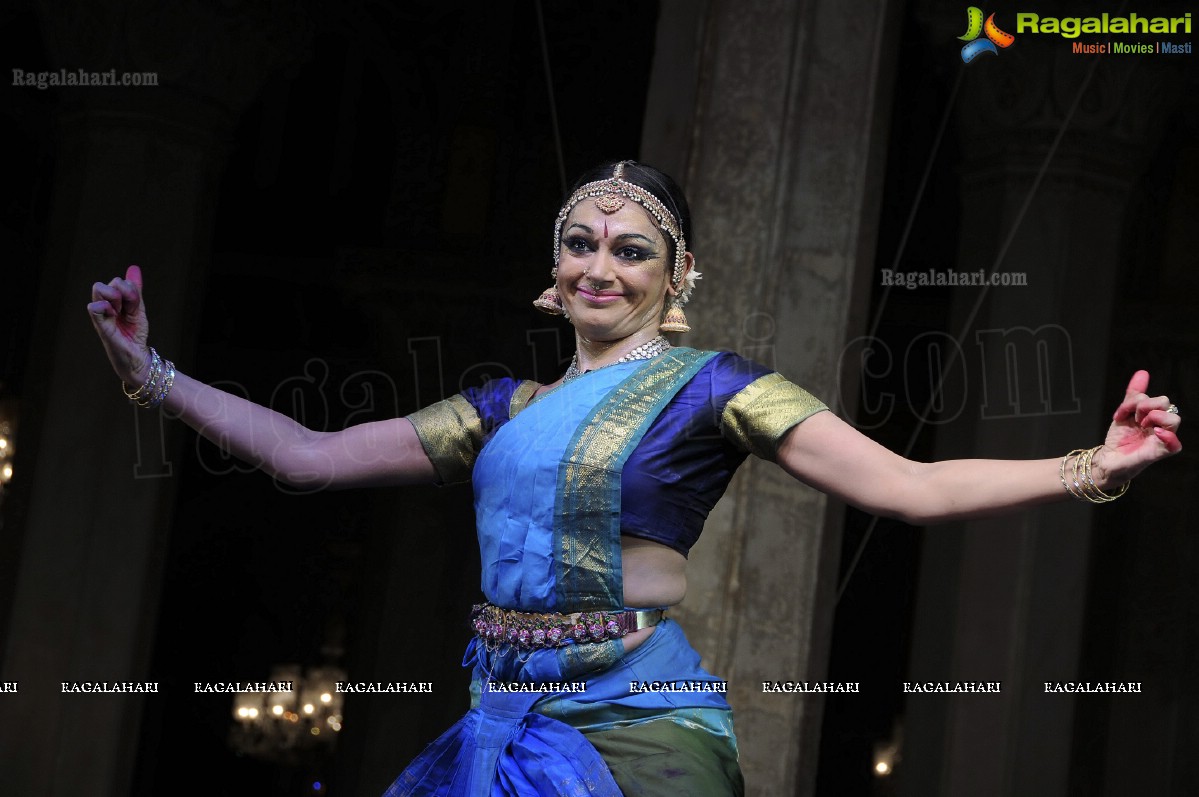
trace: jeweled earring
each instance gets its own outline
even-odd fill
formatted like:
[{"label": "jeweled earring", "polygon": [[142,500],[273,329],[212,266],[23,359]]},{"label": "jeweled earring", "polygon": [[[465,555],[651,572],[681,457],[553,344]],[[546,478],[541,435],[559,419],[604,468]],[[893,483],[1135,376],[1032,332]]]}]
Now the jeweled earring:
[{"label": "jeweled earring", "polygon": [[665,315],[659,327],[661,332],[674,332],[683,333],[691,331],[682,308],[677,299],[672,299]]},{"label": "jeweled earring", "polygon": [[547,289],[533,302],[534,306],[545,313],[553,315],[564,315],[564,309],[561,297],[555,284]]}]

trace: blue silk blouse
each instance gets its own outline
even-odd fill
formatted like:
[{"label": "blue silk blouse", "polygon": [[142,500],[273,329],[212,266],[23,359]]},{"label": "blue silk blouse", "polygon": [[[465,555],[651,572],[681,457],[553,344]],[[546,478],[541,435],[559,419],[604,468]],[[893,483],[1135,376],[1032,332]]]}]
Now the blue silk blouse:
[{"label": "blue silk blouse", "polygon": [[[686,556],[698,538],[708,514],[725,491],[734,473],[750,452],[771,460],[782,437],[796,424],[826,407],[812,396],[761,365],[729,352],[718,353],[676,394],[653,421],[621,472],[620,534],[663,543]],[[448,402],[456,402],[454,413],[440,412],[440,418],[452,417],[462,433],[430,430],[434,424],[427,410],[410,416],[443,481],[460,480],[473,465],[474,458],[491,440],[497,431],[524,407],[538,385],[505,377],[468,390]]]}]

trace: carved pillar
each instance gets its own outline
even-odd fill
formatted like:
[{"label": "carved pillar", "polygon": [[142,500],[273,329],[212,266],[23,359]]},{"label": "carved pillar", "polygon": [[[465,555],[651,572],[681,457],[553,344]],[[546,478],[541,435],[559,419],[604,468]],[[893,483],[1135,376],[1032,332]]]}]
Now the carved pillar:
[{"label": "carved pillar", "polygon": [[39,8],[51,63],[77,70],[156,73],[157,85],[61,89],[56,178],[35,341],[29,403],[22,430],[29,452],[29,480],[18,483],[27,512],[5,545],[19,552],[9,628],[3,653],[3,681],[19,681],[20,693],[5,702],[5,715],[21,721],[0,723],[0,790],[6,794],[115,795],[128,794],[142,705],[138,695],[60,693],[59,681],[145,681],[174,490],[159,418],[155,412],[132,417],[84,313],[91,283],[122,272],[129,262],[145,267],[155,347],[184,364],[208,240],[215,191],[230,127],[270,70],[299,51],[308,22],[301,14],[278,18],[252,4],[216,7],[200,4],[46,2]]},{"label": "carved pillar", "polygon": [[[837,363],[844,344],[858,333],[868,292],[897,32],[888,26],[895,4],[880,3],[870,15],[841,2],[712,2],[691,11],[682,4],[664,3],[642,155],[651,164],[687,161],[681,177],[692,203],[698,269],[704,274],[689,310],[695,330],[686,343],[703,348],[731,348],[771,366],[838,408]],[[811,697],[762,694],[762,680],[819,680],[826,671],[842,513],[768,463],[749,461],[710,518],[689,565],[689,595],[677,615],[709,668],[728,679],[749,793],[759,795],[809,794],[814,787],[822,702]],[[691,93],[688,75],[696,88],[694,110],[680,100]]]},{"label": "carved pillar", "polygon": [[[947,395],[963,398],[936,426],[936,459],[976,456],[1005,459],[1044,458],[1100,443],[1130,373],[1109,374],[1108,330],[1121,307],[1116,290],[1130,189],[1153,149],[1157,114],[1170,83],[1153,65],[1106,59],[1086,82],[1095,60],[1071,54],[1067,43],[1025,37],[999,57],[968,65],[958,99],[962,214],[958,263],[944,265],[962,272],[992,269],[1016,229],[998,271],[1026,275],[1028,285],[954,289],[951,335],[961,334],[961,358],[949,374]],[[1093,518],[1091,509],[1071,501],[1001,519],[932,528],[925,531],[910,672],[913,681],[1000,681],[1000,695],[908,695],[901,781],[902,794],[1059,795],[1070,793],[1070,767],[1077,700],[1070,694],[1045,694],[1044,682],[1081,680],[1084,611],[1089,591],[1102,587],[1088,582]],[[944,15],[934,11],[934,40],[949,42],[961,31],[944,27]],[[1102,680],[1126,680],[1126,673],[1109,672]]]}]

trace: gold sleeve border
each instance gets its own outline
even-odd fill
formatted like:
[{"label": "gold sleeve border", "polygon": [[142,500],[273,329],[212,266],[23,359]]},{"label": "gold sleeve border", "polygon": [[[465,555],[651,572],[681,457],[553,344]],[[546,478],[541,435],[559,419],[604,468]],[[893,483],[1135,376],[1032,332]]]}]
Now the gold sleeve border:
[{"label": "gold sleeve border", "polygon": [[721,427],[723,435],[740,448],[761,458],[773,462],[782,439],[791,428],[816,413],[827,409],[826,405],[802,388],[786,380],[781,374],[772,373],[761,377],[745,387],[728,402],[721,416]]},{"label": "gold sleeve border", "polygon": [[477,453],[481,447],[483,434],[481,421],[474,407],[462,395],[456,395],[417,411],[406,417],[412,422],[422,446],[437,471],[439,483],[450,484],[469,481]]}]

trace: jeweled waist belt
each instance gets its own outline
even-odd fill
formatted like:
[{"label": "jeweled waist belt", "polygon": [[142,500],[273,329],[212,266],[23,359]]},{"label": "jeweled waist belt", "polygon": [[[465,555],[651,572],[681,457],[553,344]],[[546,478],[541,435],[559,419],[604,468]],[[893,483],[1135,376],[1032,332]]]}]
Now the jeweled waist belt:
[{"label": "jeweled waist belt", "polygon": [[472,607],[471,621],[476,635],[490,646],[507,644],[524,649],[552,648],[570,644],[594,643],[620,638],[632,632],[659,624],[665,617],[665,609],[629,610],[615,612],[535,613],[503,609],[487,602]]}]

